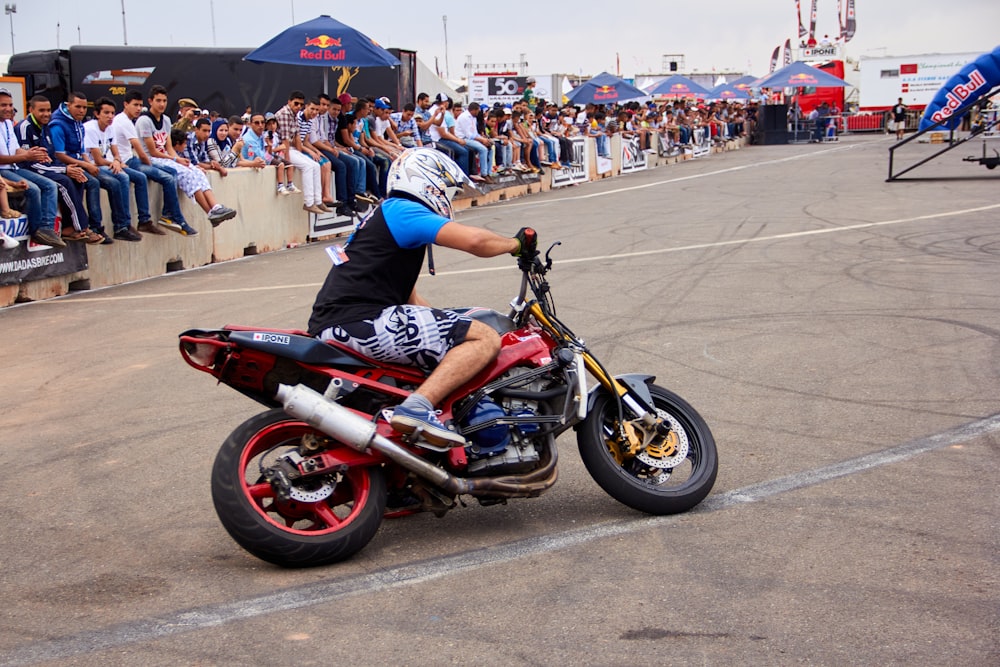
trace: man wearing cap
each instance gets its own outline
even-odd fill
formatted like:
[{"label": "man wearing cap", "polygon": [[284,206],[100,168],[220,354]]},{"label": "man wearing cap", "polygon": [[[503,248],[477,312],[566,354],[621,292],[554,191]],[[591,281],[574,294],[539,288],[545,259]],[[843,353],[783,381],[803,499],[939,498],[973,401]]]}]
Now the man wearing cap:
[{"label": "man wearing cap", "polygon": [[456,122],[449,110],[452,100],[446,95],[440,93],[435,97],[436,107],[432,117],[436,119],[440,116],[440,120],[433,121],[429,127],[430,136],[436,148],[443,146],[450,150],[455,161],[466,175],[470,175],[469,162],[469,150],[462,144],[466,143],[457,137],[452,131]]},{"label": "man wearing cap", "polygon": [[536,82],[534,78],[529,76],[526,80],[526,84],[523,93],[521,101],[526,102],[529,106],[533,108],[535,104],[534,95],[534,87]]},{"label": "man wearing cap", "polygon": [[385,96],[374,100],[374,120],[371,132],[371,138],[374,144],[387,155],[389,159],[393,160],[401,154],[404,149],[392,128],[390,118],[392,108],[391,104]]},{"label": "man wearing cap", "polygon": [[194,121],[200,114],[200,108],[198,104],[190,98],[181,98],[178,102],[179,109],[178,114],[178,121],[173,124],[173,128],[182,130],[186,133],[190,132],[194,130]]}]

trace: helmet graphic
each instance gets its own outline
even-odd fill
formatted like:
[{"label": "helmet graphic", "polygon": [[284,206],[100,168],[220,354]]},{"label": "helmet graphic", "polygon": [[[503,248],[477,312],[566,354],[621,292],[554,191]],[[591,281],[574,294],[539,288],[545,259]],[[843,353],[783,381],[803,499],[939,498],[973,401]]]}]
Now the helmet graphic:
[{"label": "helmet graphic", "polygon": [[415,197],[439,214],[450,219],[453,218],[452,199],[468,183],[471,187],[471,182],[458,165],[444,154],[431,148],[412,148],[406,150],[393,162],[388,174],[387,193],[397,192],[405,192]]}]

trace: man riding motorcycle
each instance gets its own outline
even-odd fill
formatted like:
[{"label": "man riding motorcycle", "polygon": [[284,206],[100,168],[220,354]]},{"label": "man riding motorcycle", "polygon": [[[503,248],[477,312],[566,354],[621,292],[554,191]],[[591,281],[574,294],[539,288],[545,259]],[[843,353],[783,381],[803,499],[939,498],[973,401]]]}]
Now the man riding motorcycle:
[{"label": "man riding motorcycle", "polygon": [[463,225],[453,220],[452,198],[470,181],[455,162],[434,149],[408,148],[393,164],[388,174],[387,197],[361,224],[343,248],[335,248],[334,264],[316,298],[308,328],[310,334],[325,340],[335,340],[374,359],[419,367],[430,374],[423,383],[395,409],[390,423],[397,432],[410,433],[420,429],[425,441],[437,446],[465,446],[463,437],[445,427],[437,417],[434,406],[492,362],[498,354],[502,343],[497,332],[485,324],[451,311],[435,309],[417,293],[415,286],[424,261],[426,247],[431,244],[457,249],[483,258],[508,253],[517,257],[534,251],[534,232],[524,227],[511,239],[484,229]]}]

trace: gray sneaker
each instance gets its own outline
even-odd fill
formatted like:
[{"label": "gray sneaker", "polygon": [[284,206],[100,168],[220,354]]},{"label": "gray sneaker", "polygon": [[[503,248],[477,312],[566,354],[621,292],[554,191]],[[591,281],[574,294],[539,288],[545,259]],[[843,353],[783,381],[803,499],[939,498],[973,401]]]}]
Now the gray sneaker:
[{"label": "gray sneaker", "polygon": [[213,226],[217,226],[225,221],[236,217],[237,212],[233,209],[220,205],[220,207],[208,213],[208,219]]},{"label": "gray sneaker", "polygon": [[429,443],[436,446],[453,447],[465,446],[466,442],[463,436],[446,428],[438,418],[436,412],[430,411],[412,410],[401,405],[395,407],[390,423],[393,429],[401,433],[408,434],[420,430],[420,435]]},{"label": "gray sneaker", "polygon": [[30,238],[34,242],[38,244],[54,247],[66,247],[66,243],[50,228],[40,228],[31,234]]}]

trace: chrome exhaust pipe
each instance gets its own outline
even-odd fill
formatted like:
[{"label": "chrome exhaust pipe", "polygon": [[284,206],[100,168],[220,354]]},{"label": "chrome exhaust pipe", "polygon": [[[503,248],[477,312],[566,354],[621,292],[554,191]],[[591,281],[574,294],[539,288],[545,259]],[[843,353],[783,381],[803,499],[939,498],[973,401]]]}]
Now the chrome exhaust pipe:
[{"label": "chrome exhaust pipe", "polygon": [[364,453],[371,449],[377,451],[388,459],[453,494],[469,494],[472,490],[466,480],[455,477],[443,469],[431,464],[377,433],[375,424],[337,403],[326,399],[319,393],[301,384],[294,386],[280,384],[275,396],[282,404],[287,413],[303,421],[340,442]]}]

